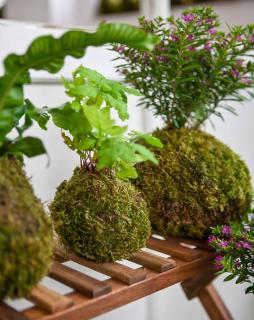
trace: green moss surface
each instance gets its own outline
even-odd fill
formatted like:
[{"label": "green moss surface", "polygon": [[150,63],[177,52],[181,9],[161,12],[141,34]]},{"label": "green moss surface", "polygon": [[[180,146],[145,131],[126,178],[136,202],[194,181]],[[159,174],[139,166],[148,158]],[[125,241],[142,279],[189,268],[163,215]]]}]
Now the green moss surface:
[{"label": "green moss surface", "polygon": [[51,227],[40,202],[35,196],[31,186],[22,168],[22,164],[13,158],[0,157],[0,299],[9,297],[14,298],[21,297],[27,294],[31,289],[47,272],[49,267],[51,255],[51,235],[52,237]]},{"label": "green moss surface", "polygon": [[131,183],[123,181],[117,178],[112,174],[104,172],[90,172],[83,168],[76,168],[70,180],[62,182],[58,188],[54,200],[50,206],[51,214],[54,224],[56,232],[59,234],[61,242],[68,248],[80,255],[97,262],[105,262],[118,260],[127,258],[136,252],[145,245],[146,241],[150,234],[150,226],[148,210],[146,203],[142,198],[140,192],[137,191]]},{"label": "green moss surface", "polygon": [[218,224],[223,224],[233,220],[243,219],[250,206],[252,192],[250,174],[244,162],[228,147],[210,135],[194,129],[171,129],[166,128],[155,131],[154,135],[164,143],[164,149],[157,149],[153,150],[159,162],[159,167],[147,162],[138,165],[139,178],[133,182],[141,191],[148,204],[153,231],[163,235],[178,235],[197,238],[205,237],[209,232],[209,228]]}]

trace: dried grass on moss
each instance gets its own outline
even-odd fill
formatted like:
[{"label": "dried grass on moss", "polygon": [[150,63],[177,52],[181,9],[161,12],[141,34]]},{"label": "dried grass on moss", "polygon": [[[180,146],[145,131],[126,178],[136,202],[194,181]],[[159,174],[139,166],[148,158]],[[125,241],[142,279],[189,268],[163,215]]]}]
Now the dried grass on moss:
[{"label": "dried grass on moss", "polygon": [[35,196],[31,186],[22,168],[21,163],[13,158],[0,157],[0,299],[9,297],[14,298],[25,296],[32,288],[47,272],[50,264],[51,256],[51,227],[48,219],[45,214],[41,203]]},{"label": "dried grass on moss", "polygon": [[147,206],[140,193],[134,187],[131,183],[120,180],[108,172],[90,172],[85,168],[76,168],[73,175],[69,181],[64,181],[57,189],[54,201],[50,204],[50,209],[56,232],[58,233],[62,242],[67,248],[88,259],[98,262],[104,262],[120,260],[129,257],[145,245],[146,241],[150,234],[150,227],[149,216]]},{"label": "dried grass on moss", "polygon": [[139,178],[133,182],[141,190],[151,212],[150,216],[153,230],[163,235],[178,235],[197,238],[204,238],[209,232],[209,228],[216,225],[241,220],[245,217],[246,212],[250,209],[252,193],[250,174],[244,162],[228,147],[210,135],[194,129],[172,129],[165,128],[155,131],[154,135],[164,143],[164,149],[160,150],[156,149],[153,150],[159,162],[159,167],[147,162],[137,166]]}]

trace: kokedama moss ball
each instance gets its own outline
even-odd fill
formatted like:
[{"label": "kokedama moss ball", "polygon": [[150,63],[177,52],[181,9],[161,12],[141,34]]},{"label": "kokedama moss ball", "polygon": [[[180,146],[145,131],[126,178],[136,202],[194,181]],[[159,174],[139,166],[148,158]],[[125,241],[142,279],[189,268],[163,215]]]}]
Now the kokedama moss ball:
[{"label": "kokedama moss ball", "polygon": [[40,202],[35,196],[31,186],[22,168],[21,162],[13,158],[3,157],[0,157],[0,300],[7,297],[14,298],[21,297],[27,294],[32,288],[47,272],[50,264],[51,256],[51,247],[52,237],[51,226]]},{"label": "kokedama moss ball", "polygon": [[150,210],[150,217],[153,230],[162,235],[174,235],[201,238],[206,236],[209,232],[210,227],[219,224],[223,224],[242,219],[250,208],[252,191],[250,174],[244,162],[227,146],[215,139],[212,135],[193,129],[171,129],[166,128],[155,131],[154,136],[160,138],[164,145],[163,149],[153,149],[159,163],[158,167],[148,162],[137,165],[139,178],[134,181],[135,185],[141,190]]},{"label": "kokedama moss ball", "polygon": [[89,171],[85,168],[76,168],[70,180],[62,182],[58,188],[54,200],[50,206],[52,218],[54,222],[55,229],[64,245],[76,253],[88,259],[98,262],[107,262],[127,258],[136,252],[145,245],[146,241],[150,234],[150,227],[149,216],[147,206],[140,193],[131,183],[123,181],[115,177],[112,173]]}]

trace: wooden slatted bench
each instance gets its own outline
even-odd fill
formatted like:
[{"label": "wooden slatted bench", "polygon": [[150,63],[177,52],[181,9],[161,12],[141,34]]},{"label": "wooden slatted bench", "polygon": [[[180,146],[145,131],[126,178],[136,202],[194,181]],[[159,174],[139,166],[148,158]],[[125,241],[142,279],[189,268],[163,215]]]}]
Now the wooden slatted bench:
[{"label": "wooden slatted bench", "polygon": [[[172,237],[165,240],[157,237],[151,237],[147,243],[147,247],[155,251],[171,256],[166,258],[154,253],[142,250],[133,256],[129,260],[140,265],[136,270],[118,262],[98,264],[87,260],[71,253],[67,253],[60,247],[56,248],[53,262],[48,276],[72,288],[74,291],[66,295],[62,295],[39,283],[26,298],[34,303],[34,307],[28,308],[20,313],[5,303],[0,301],[0,320],[80,320],[89,319],[146,296],[180,282],[189,300],[197,296],[212,320],[228,320],[232,317],[220,297],[211,283],[215,277],[212,261],[215,255],[203,241]],[[61,263],[65,261],[72,261],[101,273],[111,278],[101,281]]]}]

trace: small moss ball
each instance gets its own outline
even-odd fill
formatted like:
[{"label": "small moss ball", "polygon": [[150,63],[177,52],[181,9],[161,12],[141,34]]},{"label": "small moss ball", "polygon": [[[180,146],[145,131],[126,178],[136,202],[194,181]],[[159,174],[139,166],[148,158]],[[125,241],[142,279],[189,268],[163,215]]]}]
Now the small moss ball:
[{"label": "small moss ball", "polygon": [[0,159],[0,300],[4,298],[16,298],[25,296],[40,279],[47,273],[50,263],[51,258],[52,236],[51,226],[40,202],[35,196],[31,186],[22,168],[22,164],[16,159],[2,156]]},{"label": "small moss ball", "polygon": [[154,132],[155,136],[161,139],[164,145],[163,149],[153,149],[159,163],[158,167],[148,162],[137,165],[139,178],[134,181],[136,187],[141,190],[150,210],[150,217],[153,230],[163,236],[174,235],[198,238],[206,237],[211,227],[220,224],[224,224],[234,221],[242,220],[250,208],[252,194],[251,179],[248,169],[243,161],[227,146],[211,135],[194,129],[173,129],[163,128]]},{"label": "small moss ball", "polygon": [[70,180],[62,182],[58,188],[54,200],[50,206],[51,214],[56,231],[60,237],[61,242],[69,249],[86,258],[98,262],[105,262],[114,261],[130,257],[134,253],[144,246],[150,234],[150,224],[147,206],[141,195],[130,182],[126,182],[116,178],[113,174],[104,172],[91,172],[84,168],[76,168]]}]

